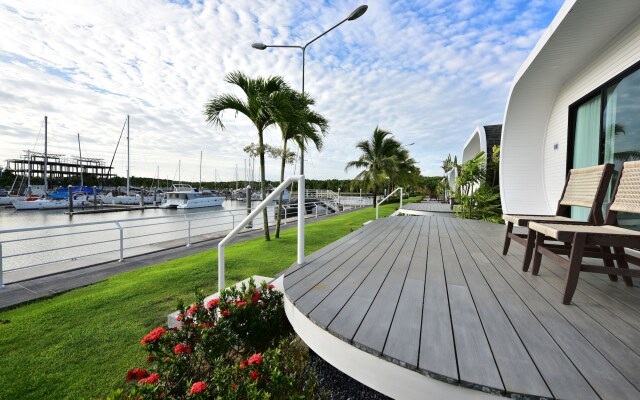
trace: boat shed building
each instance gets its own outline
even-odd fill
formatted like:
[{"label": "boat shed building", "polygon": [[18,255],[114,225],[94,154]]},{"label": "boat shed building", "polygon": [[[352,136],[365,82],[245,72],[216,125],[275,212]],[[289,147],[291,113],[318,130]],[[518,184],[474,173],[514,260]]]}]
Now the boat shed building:
[{"label": "boat shed building", "polygon": [[[502,208],[505,213],[553,214],[560,196],[568,169],[595,165],[607,162],[615,163],[617,172],[622,162],[640,158],[640,0],[567,0],[517,73],[512,84],[505,113],[501,143],[501,159],[500,180]],[[580,217],[576,210],[572,210],[573,217]]]}]

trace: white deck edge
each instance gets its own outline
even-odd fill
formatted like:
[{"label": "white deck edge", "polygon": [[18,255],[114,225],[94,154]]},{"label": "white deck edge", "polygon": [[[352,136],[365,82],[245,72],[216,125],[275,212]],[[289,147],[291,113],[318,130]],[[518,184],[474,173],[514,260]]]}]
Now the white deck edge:
[{"label": "white deck edge", "polygon": [[296,308],[285,295],[284,304],[286,314],[291,324],[298,335],[316,354],[336,368],[361,383],[385,395],[395,399],[445,399],[449,400],[468,399],[493,399],[497,397],[480,391],[445,383],[392,363],[358,349],[331,334],[314,323]]},{"label": "white deck edge", "polygon": [[400,215],[405,215],[428,216],[432,216],[451,217],[455,217],[455,211],[428,211],[416,210],[404,209],[400,209],[396,212]]}]

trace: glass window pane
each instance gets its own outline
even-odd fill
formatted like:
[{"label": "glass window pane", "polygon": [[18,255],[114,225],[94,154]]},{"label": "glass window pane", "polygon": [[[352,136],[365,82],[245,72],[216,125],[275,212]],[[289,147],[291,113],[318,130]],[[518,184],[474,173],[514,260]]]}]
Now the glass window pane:
[{"label": "glass window pane", "polygon": [[[584,103],[577,109],[573,153],[573,168],[577,168],[594,166],[599,164],[600,142],[600,125],[601,103],[601,98],[599,95]],[[577,219],[586,221],[589,213],[589,209],[582,207],[571,207],[571,217]]]},{"label": "glass window pane", "polygon": [[[615,170],[612,182],[615,182],[622,165],[625,161],[640,160],[640,70],[622,79],[619,83],[607,89],[606,105],[604,115],[605,137],[604,141],[605,149],[604,160],[615,164]],[[620,213],[619,218],[620,225],[640,230],[640,216],[635,214],[626,214]]]}]

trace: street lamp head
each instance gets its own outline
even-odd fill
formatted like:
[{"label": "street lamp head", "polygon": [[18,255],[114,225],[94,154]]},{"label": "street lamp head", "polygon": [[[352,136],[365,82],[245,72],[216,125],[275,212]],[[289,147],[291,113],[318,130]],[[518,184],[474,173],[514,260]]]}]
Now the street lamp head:
[{"label": "street lamp head", "polygon": [[349,15],[347,19],[348,21],[352,21],[360,17],[367,11],[368,7],[367,5],[362,5],[357,8]]},{"label": "street lamp head", "polygon": [[255,49],[262,50],[264,50],[268,47],[264,44],[262,43],[253,43],[251,46]]}]

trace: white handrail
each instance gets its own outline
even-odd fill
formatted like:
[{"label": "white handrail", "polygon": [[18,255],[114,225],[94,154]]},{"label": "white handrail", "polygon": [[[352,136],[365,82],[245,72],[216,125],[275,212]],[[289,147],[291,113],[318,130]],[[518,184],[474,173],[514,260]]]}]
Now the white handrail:
[{"label": "white handrail", "polygon": [[304,257],[304,228],[306,208],[305,207],[305,184],[304,175],[296,175],[288,178],[284,181],[268,196],[227,235],[218,245],[218,287],[221,292],[225,287],[224,279],[225,269],[224,248],[228,242],[240,232],[251,221],[258,216],[258,214],[274,201],[279,194],[290,184],[296,181],[298,182],[298,211],[297,209],[298,222],[297,264],[301,267]]},{"label": "white handrail", "polygon": [[381,200],[376,204],[376,221],[378,218],[378,209],[380,204],[390,197],[396,192],[399,190],[400,190],[400,208],[402,207],[403,193],[403,189],[402,187],[398,187],[387,196]]}]

